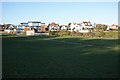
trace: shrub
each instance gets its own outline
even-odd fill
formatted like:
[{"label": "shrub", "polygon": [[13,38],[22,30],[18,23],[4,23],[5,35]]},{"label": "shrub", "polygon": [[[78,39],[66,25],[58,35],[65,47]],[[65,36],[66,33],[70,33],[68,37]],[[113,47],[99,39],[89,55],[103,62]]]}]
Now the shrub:
[{"label": "shrub", "polygon": [[118,37],[118,32],[114,32],[110,31],[109,32],[105,32],[105,37]]},{"label": "shrub", "polygon": [[50,31],[49,33],[50,35],[54,35],[58,32],[56,31]]},{"label": "shrub", "polygon": [[50,31],[49,33],[50,35],[59,36],[73,36],[86,37],[103,37],[112,38],[110,37],[114,38],[118,37],[118,32],[108,31],[110,32],[98,32],[96,33],[92,32],[86,33],[82,33],[73,31],[71,32],[66,30],[62,30],[60,31]]},{"label": "shrub", "polygon": [[58,35],[61,36],[66,36],[70,35],[70,32],[66,30],[62,30],[58,32]]},{"label": "shrub", "polygon": [[105,35],[105,33],[103,32],[98,32],[100,33],[96,33],[95,36],[96,37],[104,37]]}]

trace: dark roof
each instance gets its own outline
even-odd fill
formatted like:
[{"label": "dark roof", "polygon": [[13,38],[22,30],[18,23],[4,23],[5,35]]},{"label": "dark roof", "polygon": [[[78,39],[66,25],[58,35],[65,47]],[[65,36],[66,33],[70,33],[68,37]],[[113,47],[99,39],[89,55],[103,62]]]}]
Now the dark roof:
[{"label": "dark roof", "polygon": [[22,24],[29,24],[25,22],[21,22],[23,23],[19,23]]},{"label": "dark roof", "polygon": [[42,23],[40,24],[44,24],[46,23]]}]

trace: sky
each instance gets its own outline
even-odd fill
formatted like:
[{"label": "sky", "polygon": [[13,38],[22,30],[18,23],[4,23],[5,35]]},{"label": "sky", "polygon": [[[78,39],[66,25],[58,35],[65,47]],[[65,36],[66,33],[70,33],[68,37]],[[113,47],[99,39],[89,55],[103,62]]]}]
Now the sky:
[{"label": "sky", "polygon": [[0,0],[3,2],[119,2],[119,0]]},{"label": "sky", "polygon": [[36,21],[40,21],[47,24],[53,22],[55,22],[61,24],[67,24],[71,22],[75,22],[79,23],[83,21],[91,21],[93,23],[98,23],[110,25],[113,24],[118,24],[118,2],[2,2],[2,23],[9,23],[17,25],[21,23],[21,22]]}]

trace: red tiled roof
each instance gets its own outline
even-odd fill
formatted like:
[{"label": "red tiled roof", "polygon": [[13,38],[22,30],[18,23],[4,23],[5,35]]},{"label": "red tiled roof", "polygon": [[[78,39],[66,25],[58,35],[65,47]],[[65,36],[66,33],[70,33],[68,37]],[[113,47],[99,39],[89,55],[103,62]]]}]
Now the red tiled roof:
[{"label": "red tiled roof", "polygon": [[114,24],[113,24],[110,26],[119,26]]},{"label": "red tiled roof", "polygon": [[49,26],[54,26],[59,25],[53,22],[49,24],[51,25]]}]

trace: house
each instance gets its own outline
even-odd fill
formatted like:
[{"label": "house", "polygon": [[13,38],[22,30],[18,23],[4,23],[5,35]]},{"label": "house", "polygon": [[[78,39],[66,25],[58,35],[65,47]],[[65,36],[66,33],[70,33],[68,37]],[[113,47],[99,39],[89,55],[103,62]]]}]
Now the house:
[{"label": "house", "polygon": [[118,25],[114,24],[113,23],[110,27],[109,25],[109,29],[118,29]]},{"label": "house", "polygon": [[27,27],[25,27],[24,30],[24,32],[31,30],[31,28]]},{"label": "house", "polygon": [[22,26],[28,27],[29,26],[28,23],[24,22],[19,24]]},{"label": "house", "polygon": [[46,32],[46,31],[47,25],[46,27],[45,23],[41,23],[40,30],[40,32]]},{"label": "house", "polygon": [[81,30],[81,23],[71,23],[70,27],[70,31],[77,31]]},{"label": "house", "polygon": [[71,23],[70,27],[70,31],[74,31],[75,27],[77,26],[76,23]]},{"label": "house", "polygon": [[89,20],[87,23],[87,21],[83,21],[81,24],[82,27],[84,28],[88,28],[89,29],[94,28],[94,27]]},{"label": "house", "polygon": [[27,30],[26,33],[26,35],[32,36],[35,35],[35,31],[33,30]]},{"label": "house", "polygon": [[81,24],[81,31],[78,32],[83,32],[87,33],[88,32],[92,32],[94,27],[96,27],[96,26],[95,22],[93,25],[90,21],[83,21]]},{"label": "house", "polygon": [[67,25],[60,25],[60,30],[68,30]]},{"label": "house", "polygon": [[24,22],[22,23],[20,23],[20,25],[23,29],[27,27],[29,27],[28,23]]},{"label": "house", "polygon": [[81,30],[81,24],[79,23],[74,23],[75,27],[74,26],[74,31],[78,31]]},{"label": "house", "polygon": [[31,26],[40,26],[41,24],[41,22],[39,21],[28,21],[28,25]]},{"label": "house", "polygon": [[94,26],[92,25],[90,21],[86,22],[88,21],[84,21],[81,23],[71,23],[70,27],[70,31],[74,31],[83,33],[87,33],[91,31],[93,31],[91,30],[95,27],[95,23]]},{"label": "house", "polygon": [[40,32],[40,30],[41,22],[39,21],[28,21],[28,25],[30,28],[35,30],[35,32]]},{"label": "house", "polygon": [[60,30],[60,28],[58,24],[54,22],[53,22],[49,24],[48,25],[48,30],[51,31],[56,31]]},{"label": "house", "polygon": [[12,24],[4,24],[5,28],[4,32],[5,31],[7,33],[8,33],[12,34],[16,32],[16,26]]}]

